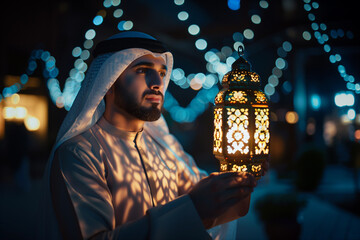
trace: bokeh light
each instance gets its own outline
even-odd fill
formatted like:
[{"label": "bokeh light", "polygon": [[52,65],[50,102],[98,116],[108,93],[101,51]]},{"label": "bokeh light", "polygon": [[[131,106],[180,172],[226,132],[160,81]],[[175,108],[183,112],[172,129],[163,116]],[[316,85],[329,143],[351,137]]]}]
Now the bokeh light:
[{"label": "bokeh light", "polygon": [[185,0],[174,0],[174,2],[176,5],[180,5],[179,6],[184,4]]},{"label": "bokeh light", "polygon": [[94,29],[89,29],[85,34],[85,38],[89,40],[93,39],[96,35],[96,33]]},{"label": "bokeh light", "polygon": [[254,38],[254,32],[250,29],[245,29],[243,33],[243,34],[245,38],[250,40]]},{"label": "bokeh light", "polygon": [[287,123],[291,124],[295,124],[297,123],[299,119],[298,114],[294,111],[290,111],[286,113],[285,118]]},{"label": "bokeh light", "polygon": [[207,45],[207,41],[203,39],[198,39],[197,41],[196,39],[195,45],[197,49],[202,50],[206,49]]},{"label": "bokeh light", "polygon": [[251,16],[251,21],[255,24],[260,24],[261,22],[261,17],[259,15],[255,14]]},{"label": "bokeh light", "polygon": [[113,12],[113,16],[116,18],[120,18],[123,14],[123,10],[121,9],[117,9]]},{"label": "bokeh light", "polygon": [[188,27],[188,31],[191,35],[195,35],[199,34],[200,30],[200,27],[198,25],[194,24],[193,24]]},{"label": "bokeh light", "polygon": [[102,24],[103,20],[103,17],[98,15],[93,19],[93,24],[97,26],[101,24]]},{"label": "bokeh light", "polygon": [[185,11],[182,11],[178,13],[178,19],[182,21],[184,21],[188,19],[189,18],[189,14]]},{"label": "bokeh light", "polygon": [[240,9],[240,0],[228,0],[228,4],[227,2],[229,9],[230,9],[235,11]]}]

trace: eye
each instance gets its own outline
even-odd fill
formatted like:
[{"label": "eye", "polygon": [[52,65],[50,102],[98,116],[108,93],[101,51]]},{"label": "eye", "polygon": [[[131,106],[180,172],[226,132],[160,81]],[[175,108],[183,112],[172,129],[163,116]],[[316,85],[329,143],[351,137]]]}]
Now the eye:
[{"label": "eye", "polygon": [[147,72],[147,69],[145,68],[137,68],[136,71],[136,73],[141,74],[143,74]]},{"label": "eye", "polygon": [[161,77],[165,77],[166,73],[167,72],[159,72],[159,73]]}]

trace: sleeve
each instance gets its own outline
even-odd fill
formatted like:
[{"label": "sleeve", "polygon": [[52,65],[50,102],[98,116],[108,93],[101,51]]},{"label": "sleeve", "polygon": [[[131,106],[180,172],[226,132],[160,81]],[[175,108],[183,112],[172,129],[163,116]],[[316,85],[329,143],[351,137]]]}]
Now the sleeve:
[{"label": "sleeve", "polygon": [[[211,239],[204,227],[189,196],[185,195],[170,202],[164,205],[150,209],[145,216],[136,221],[115,227],[115,215],[112,203],[111,193],[107,185],[105,174],[105,167],[91,151],[86,151],[77,147],[61,146],[56,153],[56,157],[59,162],[60,172],[75,214],[65,214],[72,209],[68,208],[60,208],[61,214],[74,217],[76,222],[78,222],[82,238],[87,239]],[[55,187],[51,190],[58,196],[57,192],[59,188]],[[65,228],[72,228],[65,223]],[[60,202],[67,199],[63,198]]]},{"label": "sleeve", "polygon": [[[171,151],[176,159],[176,164],[178,168],[178,185],[179,195],[186,194],[191,188],[194,185],[203,178],[207,176],[207,172],[199,168],[196,163],[192,156],[185,152],[182,146],[176,138],[171,134],[167,134],[161,138],[156,140],[165,148]],[[248,198],[240,202],[226,212],[225,212],[216,219],[213,224],[213,228],[207,230],[213,239],[219,240],[220,239],[236,239],[237,223],[238,223],[236,219],[242,216],[246,215],[249,208],[250,198]]]}]

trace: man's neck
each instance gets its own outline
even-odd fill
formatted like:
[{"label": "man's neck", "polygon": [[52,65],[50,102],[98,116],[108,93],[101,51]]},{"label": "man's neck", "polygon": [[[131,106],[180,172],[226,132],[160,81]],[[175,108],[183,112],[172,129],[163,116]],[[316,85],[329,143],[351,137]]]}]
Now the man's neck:
[{"label": "man's neck", "polygon": [[118,128],[127,131],[134,132],[138,132],[143,128],[144,122],[144,121],[138,119],[121,109],[115,109],[117,110],[111,109],[112,110],[106,109],[104,113],[104,117],[109,123]]}]

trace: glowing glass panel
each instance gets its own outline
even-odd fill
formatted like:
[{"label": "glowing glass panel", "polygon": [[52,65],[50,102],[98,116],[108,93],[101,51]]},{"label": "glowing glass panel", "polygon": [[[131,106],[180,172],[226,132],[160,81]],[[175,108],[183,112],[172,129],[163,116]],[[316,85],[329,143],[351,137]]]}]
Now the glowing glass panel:
[{"label": "glowing glass panel", "polygon": [[254,134],[255,144],[255,154],[257,155],[264,154],[268,154],[269,152],[269,142],[270,138],[269,125],[269,109],[267,108],[255,108],[255,130]]},{"label": "glowing glass panel", "polygon": [[247,95],[245,91],[231,91],[226,97],[226,101],[233,104],[238,103],[246,103],[248,100]]},{"label": "glowing glass panel", "polygon": [[229,129],[226,135],[227,143],[227,150],[228,154],[236,154],[238,151],[242,154],[249,154],[249,145],[248,145],[250,137],[248,127],[249,129],[249,121],[248,117],[249,113],[247,108],[242,108],[238,109],[234,108],[227,108],[227,122]]},{"label": "glowing glass panel", "polygon": [[222,153],[222,139],[223,135],[222,130],[222,108],[218,108],[214,110],[214,148],[214,152],[221,153]]}]

